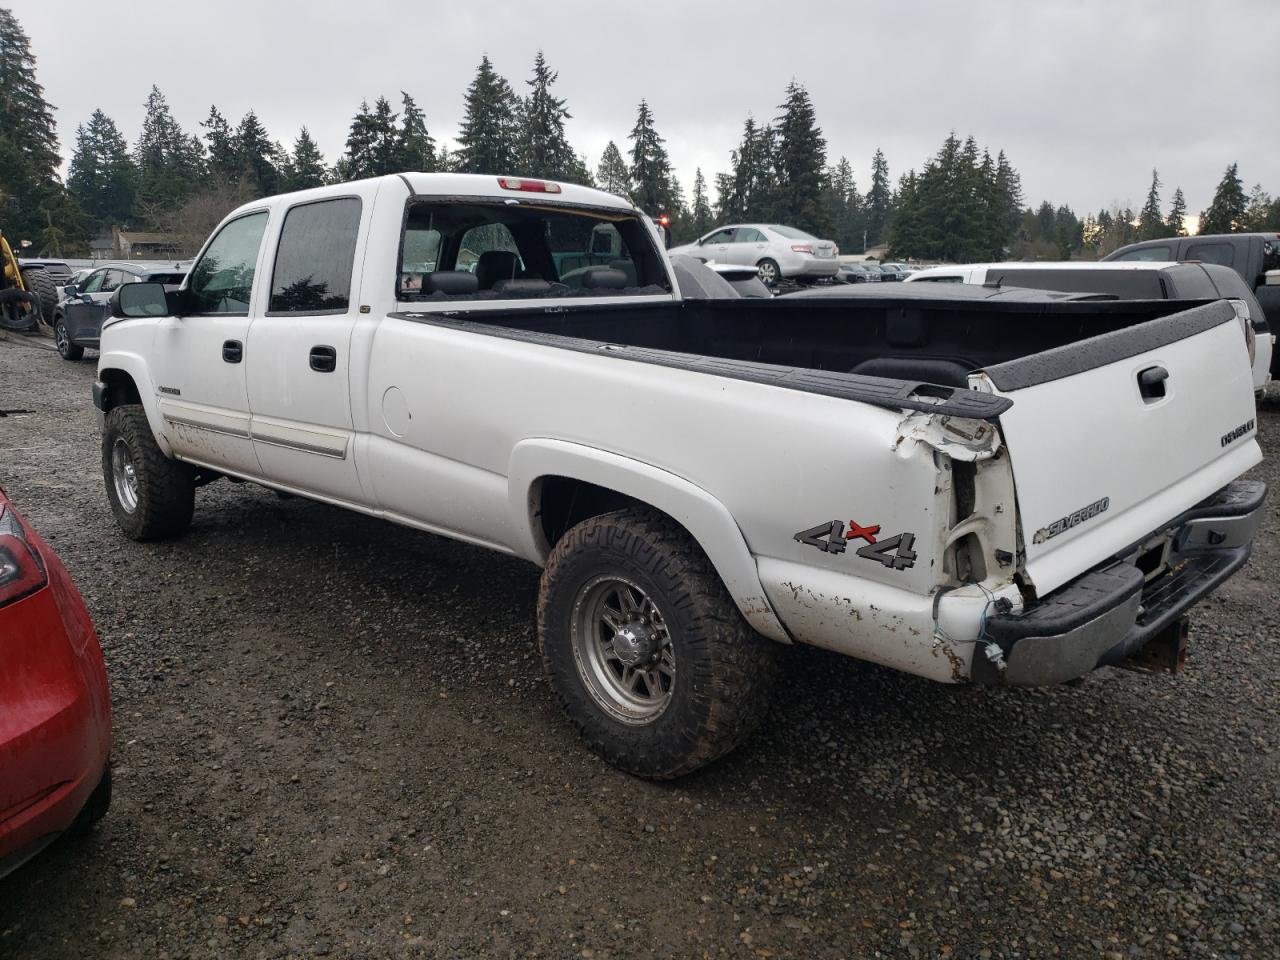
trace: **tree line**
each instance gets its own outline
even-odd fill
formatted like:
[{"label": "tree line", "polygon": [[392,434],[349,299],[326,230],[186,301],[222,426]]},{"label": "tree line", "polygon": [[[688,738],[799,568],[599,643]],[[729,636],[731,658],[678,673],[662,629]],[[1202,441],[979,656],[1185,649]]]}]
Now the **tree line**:
[{"label": "tree line", "polygon": [[[1005,154],[950,133],[933,156],[892,182],[887,157],[875,149],[865,192],[859,189],[848,157],[832,160],[811,99],[803,84],[792,80],[767,121],[748,114],[725,170],[713,172],[710,183],[699,167],[687,198],[649,104],[641,99],[627,136],[608,143],[594,167],[569,144],[564,123],[573,115],[555,91],[558,74],[538,51],[527,79],[513,87],[484,55],[464,95],[464,117],[452,146],[431,135],[425,112],[408,92],[362,101],[351,119],[343,153],[330,165],[305,125],[287,146],[271,136],[252,109],[234,124],[214,105],[194,130],[182,127],[158,86],[146,98],[141,130],[132,144],[109,115],[97,108],[76,130],[64,183],[53,111],[44,98],[28,39],[10,11],[0,8],[0,159],[0,230],[33,240],[42,255],[71,256],[85,252],[89,238],[113,226],[166,232],[178,249],[192,250],[229,209],[256,197],[405,170],[507,173],[581,183],[629,197],[648,214],[669,216],[676,241],[692,239],[727,221],[782,222],[836,241],[846,254],[884,246],[896,258],[950,261],[1099,256],[1133,240],[1186,233],[1187,209],[1180,187],[1165,214],[1156,170],[1145,203],[1138,212],[1114,206],[1080,218],[1066,205],[1024,206],[1020,175]],[[1201,233],[1280,228],[1280,204],[1257,185],[1248,196],[1233,162],[1200,220]]]}]

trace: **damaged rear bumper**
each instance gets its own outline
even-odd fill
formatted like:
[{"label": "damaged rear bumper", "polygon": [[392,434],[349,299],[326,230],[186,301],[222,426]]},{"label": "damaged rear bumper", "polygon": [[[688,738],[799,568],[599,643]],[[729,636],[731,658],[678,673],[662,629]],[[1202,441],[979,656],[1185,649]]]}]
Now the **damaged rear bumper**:
[{"label": "damaged rear bumper", "polygon": [[972,676],[975,681],[1022,686],[1043,686],[1077,678],[1100,666],[1124,661],[1174,624],[1194,604],[1221,584],[1248,560],[1263,511],[1267,485],[1258,481],[1236,480],[1125,553],[1018,611],[989,617],[986,622],[987,657],[980,650],[974,657]]}]

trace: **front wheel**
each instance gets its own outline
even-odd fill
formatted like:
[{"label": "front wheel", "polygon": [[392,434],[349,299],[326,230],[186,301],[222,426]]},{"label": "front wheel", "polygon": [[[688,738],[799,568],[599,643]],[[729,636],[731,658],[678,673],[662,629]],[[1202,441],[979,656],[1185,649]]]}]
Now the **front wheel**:
[{"label": "front wheel", "polygon": [[775,667],[774,645],[749,627],[704,553],[682,528],[661,514],[646,509],[629,509],[587,519],[566,533],[553,550],[542,576],[538,613],[538,632],[544,667],[558,700],[588,745],[610,763],[632,774],[655,779],[673,779],[707,764],[737,746],[756,727],[768,703]]},{"label": "front wheel", "polygon": [[190,467],[165,456],[155,441],[143,408],[136,403],[114,407],[106,416],[102,442],[102,468],[108,499],[117,523],[129,538],[140,542],[179,536],[189,527],[194,508],[194,477]]},{"label": "front wheel", "polygon": [[777,285],[781,278],[781,274],[780,269],[776,261],[767,258],[761,260],[757,265],[760,278],[765,284],[772,287]]},{"label": "front wheel", "polygon": [[73,361],[79,361],[83,356],[84,348],[73,343],[70,338],[63,319],[60,317],[55,320],[55,341],[58,353],[64,360]]}]

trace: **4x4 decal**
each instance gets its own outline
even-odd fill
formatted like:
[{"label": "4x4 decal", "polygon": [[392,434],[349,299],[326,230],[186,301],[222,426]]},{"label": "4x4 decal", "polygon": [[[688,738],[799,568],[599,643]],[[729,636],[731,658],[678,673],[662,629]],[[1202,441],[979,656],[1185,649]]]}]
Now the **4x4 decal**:
[{"label": "4x4 decal", "polygon": [[877,524],[863,527],[855,521],[849,521],[849,529],[846,533],[844,521],[835,520],[806,529],[795,534],[794,539],[802,544],[809,545],[828,553],[838,554],[846,551],[848,541],[862,539],[866,543],[855,552],[858,557],[876,561],[891,569],[902,570],[913,566],[917,556],[913,549],[914,533],[905,532],[883,540],[876,539],[881,527]]}]

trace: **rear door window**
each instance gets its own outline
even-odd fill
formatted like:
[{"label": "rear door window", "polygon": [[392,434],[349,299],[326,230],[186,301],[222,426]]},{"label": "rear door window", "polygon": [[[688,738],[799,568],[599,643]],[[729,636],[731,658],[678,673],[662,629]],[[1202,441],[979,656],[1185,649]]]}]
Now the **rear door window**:
[{"label": "rear door window", "polygon": [[356,244],[361,220],[361,202],[358,198],[348,197],[308,203],[293,207],[286,214],[276,252],[268,315],[297,314],[319,315],[344,313],[349,309]]},{"label": "rear door window", "polygon": [[1204,243],[1192,243],[1188,247],[1183,259],[1224,265],[1230,267],[1234,266],[1234,249],[1231,244],[1216,242],[1208,242]]},{"label": "rear door window", "polygon": [[1163,245],[1143,247],[1125,253],[1114,258],[1114,261],[1145,261],[1166,262],[1175,260],[1172,247]]}]

